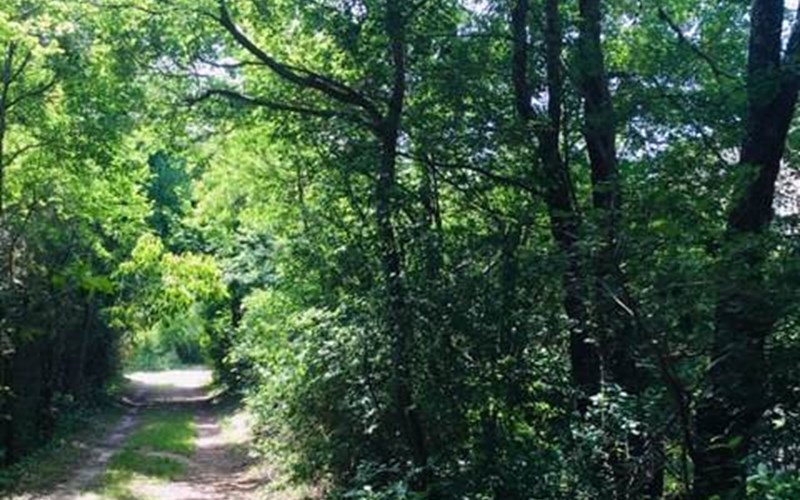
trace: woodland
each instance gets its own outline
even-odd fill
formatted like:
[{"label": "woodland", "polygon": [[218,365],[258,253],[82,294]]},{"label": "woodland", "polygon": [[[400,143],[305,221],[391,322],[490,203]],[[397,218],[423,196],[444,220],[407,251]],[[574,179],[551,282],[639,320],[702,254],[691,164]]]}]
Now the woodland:
[{"label": "woodland", "polygon": [[800,84],[800,17],[794,0],[4,0],[0,5],[0,464],[11,465],[51,440],[62,418],[102,399],[123,370],[206,363],[255,416],[258,444],[281,458],[297,481],[320,483],[333,499],[800,499],[800,129],[795,118]]}]

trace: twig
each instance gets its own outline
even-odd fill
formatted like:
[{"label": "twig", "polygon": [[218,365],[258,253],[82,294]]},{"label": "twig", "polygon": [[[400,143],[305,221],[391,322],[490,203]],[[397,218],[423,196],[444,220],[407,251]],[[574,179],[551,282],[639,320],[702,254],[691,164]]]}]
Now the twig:
[{"label": "twig", "polygon": [[737,76],[719,67],[716,61],[695,44],[685,35],[680,27],[667,13],[663,7],[658,7],[658,15],[676,35],[681,42],[686,44],[694,54],[707,63],[717,79],[723,77],[734,80],[738,80]]}]

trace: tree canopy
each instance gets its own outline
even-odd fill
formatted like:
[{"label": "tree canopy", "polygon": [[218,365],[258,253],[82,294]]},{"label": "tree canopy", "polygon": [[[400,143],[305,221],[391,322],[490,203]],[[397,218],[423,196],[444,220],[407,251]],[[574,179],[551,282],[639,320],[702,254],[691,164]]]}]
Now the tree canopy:
[{"label": "tree canopy", "polygon": [[287,462],[298,479],[320,483],[331,498],[385,499],[402,498],[794,498],[800,495],[800,201],[800,136],[795,118],[800,80],[800,22],[795,1],[583,0],[7,0],[0,8],[0,452],[9,464],[49,437],[62,411],[95,397],[122,367],[208,362],[222,382],[242,394],[256,417],[260,442]]}]

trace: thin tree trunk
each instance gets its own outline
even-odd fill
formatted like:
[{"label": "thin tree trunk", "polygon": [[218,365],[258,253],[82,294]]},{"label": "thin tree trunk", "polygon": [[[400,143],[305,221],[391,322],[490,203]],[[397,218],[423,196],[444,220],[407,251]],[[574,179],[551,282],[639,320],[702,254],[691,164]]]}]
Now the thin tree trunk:
[{"label": "thin tree trunk", "polygon": [[13,79],[13,63],[16,51],[16,42],[9,42],[7,48],[2,70],[2,81],[0,84],[0,218],[4,215],[5,203],[5,175],[6,177],[5,139],[7,131],[7,116],[9,92]]},{"label": "thin tree trunk", "polygon": [[[534,132],[538,141],[538,158],[545,175],[544,197],[548,210],[551,234],[566,262],[566,267],[562,275],[563,297],[563,306],[570,323],[569,347],[572,377],[579,392],[578,409],[582,414],[587,410],[589,397],[599,392],[601,375],[599,357],[596,346],[589,334],[588,320],[589,316],[587,291],[580,278],[582,266],[579,245],[581,220],[574,201],[573,186],[569,171],[560,154],[560,138],[563,79],[561,68],[562,38],[559,8],[559,0],[547,0],[545,27],[547,85],[549,98],[546,124],[535,127]],[[527,21],[530,8],[529,0],[517,0],[512,11],[513,59],[512,71],[514,82],[516,106],[519,115],[528,125],[538,118],[531,105],[532,93],[528,79],[529,50]]]},{"label": "thin tree trunk", "polygon": [[425,249],[425,270],[427,281],[431,284],[437,283],[440,279],[443,262],[442,251],[442,230],[438,189],[435,169],[426,161],[420,161],[422,179],[419,190],[420,197],[424,210],[424,217],[420,224],[423,232],[422,236]]},{"label": "thin tree trunk", "polygon": [[84,303],[83,319],[80,324],[78,355],[74,369],[73,377],[71,387],[71,392],[75,395],[82,396],[81,392],[83,391],[88,349],[92,333],[94,305],[94,298],[91,292]]},{"label": "thin tree trunk", "polygon": [[[382,264],[386,286],[390,329],[392,333],[393,391],[398,414],[415,466],[424,469],[428,466],[427,444],[418,407],[414,403],[411,375],[411,344],[413,340],[413,325],[404,278],[404,268],[393,221],[398,144],[406,91],[406,72],[405,11],[401,2],[389,1],[387,5],[385,28],[390,40],[390,49],[394,72],[392,94],[389,101],[388,111],[380,126],[381,156],[376,188],[376,213]],[[424,488],[425,480],[416,486]]]},{"label": "thin tree trunk", "polygon": [[601,12],[599,0],[580,0],[581,13],[579,45],[580,87],[584,102],[584,134],[590,159],[593,201],[597,237],[595,259],[596,286],[595,306],[607,375],[615,382],[631,393],[639,393],[642,382],[631,353],[631,348],[636,345],[634,316],[622,306],[632,307],[626,301],[625,283],[620,269],[621,253],[619,234],[619,223],[621,216],[621,194],[616,147],[616,127],[613,108],[601,45]]},{"label": "thin tree trunk", "polygon": [[388,137],[383,141],[381,165],[376,188],[377,208],[376,212],[382,264],[386,286],[388,305],[389,326],[391,331],[393,372],[392,381],[395,402],[402,427],[416,466],[424,467],[427,462],[426,444],[418,411],[413,401],[411,385],[410,346],[413,339],[413,328],[404,281],[404,271],[392,217],[392,201],[395,184],[396,154],[396,140]]}]

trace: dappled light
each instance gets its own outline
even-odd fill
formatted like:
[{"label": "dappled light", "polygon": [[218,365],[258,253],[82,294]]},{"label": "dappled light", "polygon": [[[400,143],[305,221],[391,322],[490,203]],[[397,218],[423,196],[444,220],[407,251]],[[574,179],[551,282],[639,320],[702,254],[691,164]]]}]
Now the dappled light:
[{"label": "dappled light", "polygon": [[3,0],[0,4],[0,497],[16,499],[181,500],[745,500],[800,499],[800,81],[800,4],[790,0]]}]

